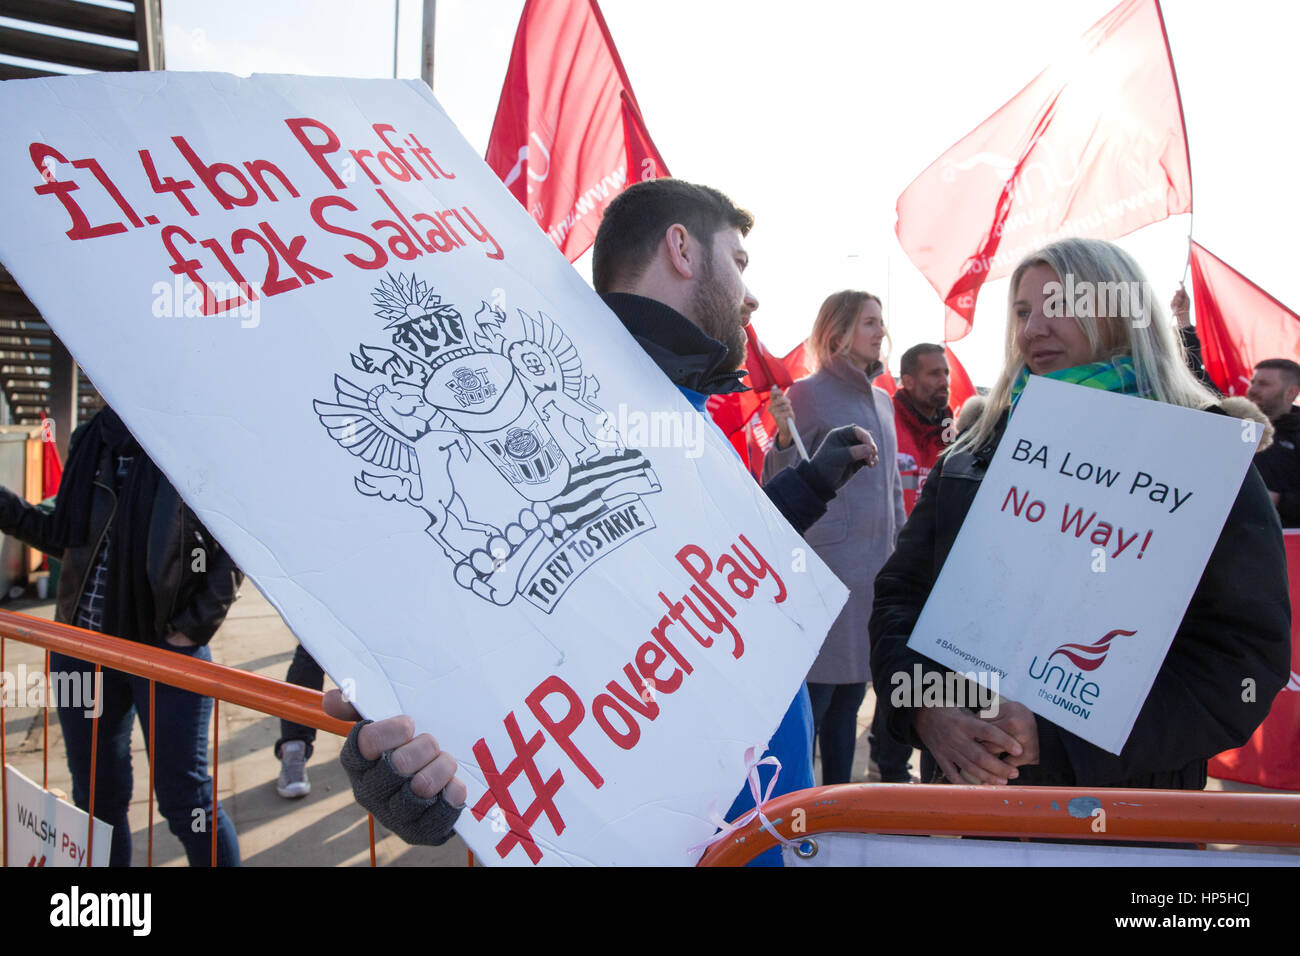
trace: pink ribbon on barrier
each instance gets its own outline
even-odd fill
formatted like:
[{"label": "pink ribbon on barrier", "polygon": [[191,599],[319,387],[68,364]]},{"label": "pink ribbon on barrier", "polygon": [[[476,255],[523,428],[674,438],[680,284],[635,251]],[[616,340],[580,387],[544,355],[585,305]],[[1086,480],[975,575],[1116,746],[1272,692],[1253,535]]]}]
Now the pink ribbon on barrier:
[{"label": "pink ribbon on barrier", "polygon": [[[763,811],[763,805],[770,800],[781,770],[781,763],[777,757],[770,755],[761,759],[755,759],[760,748],[751,746],[745,752],[746,771],[751,794],[756,806],[731,823],[727,823],[718,812],[715,804],[710,807],[710,818],[719,829],[712,837],[688,849],[687,853],[701,852],[747,826],[757,815],[761,829],[769,833],[782,845],[798,846],[800,841],[786,839],[776,830]],[[760,799],[760,784],[758,768],[763,765],[774,765],[775,771]]]}]

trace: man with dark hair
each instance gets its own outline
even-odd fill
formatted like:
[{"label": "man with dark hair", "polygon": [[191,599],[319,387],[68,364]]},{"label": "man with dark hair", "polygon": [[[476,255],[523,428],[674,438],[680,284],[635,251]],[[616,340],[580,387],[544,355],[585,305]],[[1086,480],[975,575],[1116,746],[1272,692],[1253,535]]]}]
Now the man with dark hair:
[{"label": "man with dark hair", "polygon": [[1273,443],[1256,455],[1254,461],[1277,509],[1284,527],[1300,527],[1300,409],[1293,404],[1300,393],[1300,364],[1288,359],[1275,358],[1262,361],[1256,366],[1247,395],[1271,421],[1274,429]]},{"label": "man with dark hair", "polygon": [[[625,190],[606,208],[593,248],[593,286],[603,296],[640,290],[656,293],[649,297],[667,306],[711,339],[728,347],[713,372],[732,376],[744,360],[746,337],[743,329],[758,304],[739,278],[749,260],[741,242],[753,226],[753,217],[715,189],[671,179],[657,179]],[[657,362],[662,346],[645,339],[630,324],[629,329]],[[704,254],[687,263],[683,258],[687,239],[695,243]],[[736,376],[717,387],[718,392],[743,391]],[[605,300],[628,326],[619,305],[635,308],[637,304],[620,298],[617,303]],[[673,245],[670,258],[661,259],[657,254],[669,234]],[[700,342],[678,342],[682,347],[700,347]],[[677,385],[688,384],[669,374]]]},{"label": "man with dark hair", "polygon": [[[1255,455],[1254,462],[1267,488],[1284,527],[1300,527],[1300,409],[1293,404],[1300,393],[1300,364],[1288,359],[1271,358],[1257,364],[1246,396],[1268,417],[1274,428],[1273,442]],[[1190,368],[1200,381],[1218,394],[1218,390],[1202,366],[1199,338],[1190,319],[1191,298],[1181,286],[1171,301],[1171,310],[1174,314]]]},{"label": "man with dark hair", "polygon": [[[742,274],[749,261],[742,242],[754,219],[717,190],[668,178],[633,184],[608,205],[596,237],[593,260],[594,285],[605,302],[649,356],[701,415],[709,395],[743,391],[744,327],[759,303],[746,287]],[[457,816],[453,804],[464,800],[465,786],[454,778],[455,762],[427,734],[413,740],[413,722],[404,716],[354,728],[342,755],[360,803],[407,842],[443,842]],[[868,432],[851,424],[830,431],[810,460],[785,470],[764,487],[768,497],[800,534],[825,513],[827,503],[860,466],[875,466],[879,454]],[[807,689],[803,684],[768,745],[783,767],[773,796],[812,787],[812,715]],[[336,690],[326,696],[327,711],[346,720],[357,716]],[[746,786],[727,814],[730,820],[754,806]],[[766,766],[758,768],[763,791],[773,770]],[[779,866],[778,847],[759,859]]]},{"label": "man with dark hair", "polygon": [[952,428],[952,412],[948,405],[950,372],[944,346],[931,343],[920,343],[909,348],[902,356],[900,370],[900,387],[893,397],[898,445],[898,465],[902,479],[905,511],[910,515],[926,478],[955,432]]},{"label": "man with dark hair", "polygon": [[635,283],[652,259],[660,239],[669,226],[679,222],[694,236],[711,236],[728,226],[737,229],[743,237],[747,236],[754,223],[751,213],[735,206],[724,194],[712,188],[673,179],[657,179],[654,188],[627,190],[613,201],[603,215],[594,245],[592,266],[593,284],[597,292],[603,294],[616,286]]}]

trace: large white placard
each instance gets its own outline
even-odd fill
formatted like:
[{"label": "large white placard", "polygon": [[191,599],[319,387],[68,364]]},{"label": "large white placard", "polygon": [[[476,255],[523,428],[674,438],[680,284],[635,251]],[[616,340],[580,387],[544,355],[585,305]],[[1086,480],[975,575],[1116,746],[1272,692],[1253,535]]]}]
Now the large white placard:
[{"label": "large white placard", "polygon": [[770,504],[721,436],[698,416],[474,153],[422,83],[218,74],[142,74],[13,81],[0,85],[0,257],[163,471],[367,717],[408,713],[458,759],[471,796],[458,828],[481,859],[511,863],[685,863],[744,782],[743,751],[775,730],[846,594]]},{"label": "large white placard", "polygon": [[1146,698],[1238,492],[1263,430],[1256,423],[1032,376],[1019,403],[907,645],[957,672],[974,673],[986,687],[997,673],[1000,694],[1112,753],[1119,753]]},{"label": "large white placard", "polygon": [[[8,866],[55,867],[84,867],[90,844],[88,826],[89,815],[36,783],[11,766],[5,764],[7,836],[6,861]],[[95,818],[91,866],[108,867],[113,826]]]}]

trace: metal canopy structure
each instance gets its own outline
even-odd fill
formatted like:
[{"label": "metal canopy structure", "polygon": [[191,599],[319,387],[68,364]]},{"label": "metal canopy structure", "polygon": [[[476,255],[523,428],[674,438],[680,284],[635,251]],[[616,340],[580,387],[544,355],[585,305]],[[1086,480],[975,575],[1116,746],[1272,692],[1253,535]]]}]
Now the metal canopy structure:
[{"label": "metal canopy structure", "polygon": [[[2,0],[0,14],[31,29],[0,24],[0,80],[16,80],[89,71],[140,71],[164,68],[161,0],[142,0],[110,6],[72,0]],[[68,437],[76,425],[103,406],[103,400],[6,269],[0,266],[0,424],[39,424],[44,412],[55,421],[54,435],[61,455],[66,457]],[[75,31],[75,38],[49,31]]]}]

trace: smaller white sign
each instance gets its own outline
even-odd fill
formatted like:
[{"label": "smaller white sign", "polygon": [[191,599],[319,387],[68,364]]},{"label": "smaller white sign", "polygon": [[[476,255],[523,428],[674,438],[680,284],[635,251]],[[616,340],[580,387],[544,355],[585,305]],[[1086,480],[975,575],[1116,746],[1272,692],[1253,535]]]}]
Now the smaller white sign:
[{"label": "smaller white sign", "polygon": [[[34,782],[9,765],[5,765],[7,834],[6,861],[9,867],[85,867],[88,841],[87,814]],[[95,818],[92,865],[98,867],[108,866],[113,826]]]},{"label": "smaller white sign", "polygon": [[997,692],[1076,735],[1117,755],[1123,748],[1208,561],[1262,433],[1256,423],[1034,376],[1027,386],[907,645],[955,671],[974,674],[987,687],[995,674]]}]

